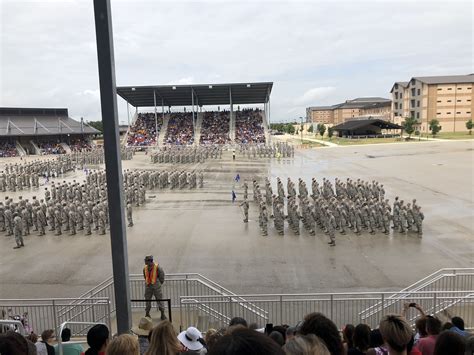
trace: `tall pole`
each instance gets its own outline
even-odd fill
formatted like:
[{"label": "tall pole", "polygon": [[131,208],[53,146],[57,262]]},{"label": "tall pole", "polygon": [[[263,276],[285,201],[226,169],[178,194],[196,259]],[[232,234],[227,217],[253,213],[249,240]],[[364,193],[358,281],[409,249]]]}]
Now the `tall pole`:
[{"label": "tall pole", "polygon": [[157,147],[158,143],[158,130],[157,115],[156,98],[156,92],[154,89],[153,93],[154,97],[154,108],[155,126],[155,144]]},{"label": "tall pole", "polygon": [[192,113],[193,129],[193,133],[195,130],[195,120],[194,103],[194,91],[191,87],[192,104]]},{"label": "tall pole", "polygon": [[[229,133],[231,134],[232,132],[232,128],[234,127],[233,120],[233,109],[232,92],[231,87],[229,87],[229,92],[230,110],[230,122]],[[230,137],[232,141],[233,144],[233,140],[232,136]],[[235,135],[235,132],[234,133]]]},{"label": "tall pole", "polygon": [[300,118],[301,123],[300,128],[301,140],[301,144],[303,144],[303,119],[301,116]]},{"label": "tall pole", "polygon": [[164,103],[164,99],[162,98],[161,102],[162,108],[162,118],[164,124],[165,116]]},{"label": "tall pole", "polygon": [[126,104],[127,102],[127,112],[128,122],[128,126],[130,126],[130,115],[129,104],[127,100]]},{"label": "tall pole", "polygon": [[128,333],[131,327],[131,313],[129,279],[127,246],[126,229],[125,224],[121,158],[120,150],[115,73],[112,22],[110,0],[94,0],[94,7],[100,90],[102,120],[103,124],[105,162],[110,224],[110,232],[115,300],[117,323],[117,330],[119,334]]}]

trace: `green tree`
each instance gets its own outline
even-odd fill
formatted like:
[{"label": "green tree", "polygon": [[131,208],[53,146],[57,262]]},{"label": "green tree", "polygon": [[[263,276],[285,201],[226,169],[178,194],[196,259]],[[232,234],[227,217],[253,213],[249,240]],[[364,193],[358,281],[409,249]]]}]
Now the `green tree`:
[{"label": "green tree", "polygon": [[472,130],[474,126],[473,121],[474,120],[470,119],[466,122],[466,127],[469,131],[470,136],[472,134]]},{"label": "green tree", "polygon": [[334,131],[333,127],[328,127],[328,136],[330,140],[331,140],[331,139],[333,135]]},{"label": "green tree", "polygon": [[102,133],[103,131],[103,125],[102,121],[89,121],[91,122],[87,122],[87,126],[88,125],[98,130]]},{"label": "green tree", "polygon": [[293,134],[295,133],[295,129],[293,125],[293,124],[290,123],[286,125],[286,132],[289,134]]},{"label": "green tree", "polygon": [[404,131],[409,135],[408,139],[411,139],[411,135],[414,133],[416,124],[417,122],[415,118],[413,117],[406,117],[404,122],[402,122],[402,126]]},{"label": "green tree", "polygon": [[431,131],[433,138],[440,131],[442,127],[439,125],[439,121],[436,119],[432,119],[429,123],[429,130]]},{"label": "green tree", "polygon": [[321,137],[323,137],[325,132],[326,132],[326,126],[323,124],[319,124],[318,127],[318,131]]},{"label": "green tree", "polygon": [[313,133],[313,125],[310,125],[307,130],[308,133]]}]

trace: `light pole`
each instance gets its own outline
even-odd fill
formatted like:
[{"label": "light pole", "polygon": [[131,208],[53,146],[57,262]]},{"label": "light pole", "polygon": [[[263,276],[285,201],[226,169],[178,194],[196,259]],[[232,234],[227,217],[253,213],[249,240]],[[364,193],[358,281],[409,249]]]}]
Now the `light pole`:
[{"label": "light pole", "polygon": [[300,116],[301,125],[300,126],[301,140],[301,144],[303,144],[303,118]]}]

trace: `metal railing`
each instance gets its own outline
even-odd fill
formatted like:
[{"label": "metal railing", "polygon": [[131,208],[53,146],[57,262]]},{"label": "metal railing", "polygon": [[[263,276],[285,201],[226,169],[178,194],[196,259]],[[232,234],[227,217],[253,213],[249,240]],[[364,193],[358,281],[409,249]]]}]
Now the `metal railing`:
[{"label": "metal railing", "polygon": [[[102,322],[111,325],[111,306],[108,298],[92,298],[83,300],[77,305],[78,299],[70,298],[62,298],[60,299],[18,299],[14,300],[8,299],[0,299],[0,309],[6,310],[12,314],[28,314],[27,319],[29,325],[33,331],[37,333],[47,329],[54,329],[58,337],[59,325],[65,321],[72,322]],[[74,327],[70,329],[74,336],[85,336],[88,331],[78,327]]]},{"label": "metal railing", "polygon": [[361,311],[360,318],[365,321],[369,321],[371,317],[377,317],[380,312],[384,313],[386,308],[400,300],[404,300],[409,299],[414,292],[423,291],[448,291],[452,290],[459,291],[465,291],[474,290],[474,268],[443,268],[398,292],[393,294],[384,300],[383,307],[381,302],[375,304]]},{"label": "metal railing", "polygon": [[[427,313],[437,314],[456,307],[456,314],[464,319],[468,325],[472,323],[474,304],[474,290],[468,291],[415,291],[408,298],[388,299],[395,294],[391,292],[328,293],[302,294],[235,295],[235,297],[227,296],[196,296],[180,298],[180,313],[184,315],[184,321],[188,321],[186,315],[191,314],[195,317],[206,316],[220,327],[226,326],[230,318],[237,316],[242,317],[250,323],[257,323],[261,328],[266,323],[295,325],[308,314],[314,312],[321,312],[334,321],[339,328],[348,323],[365,323],[372,327],[377,327],[382,317],[386,314],[392,313],[401,314],[405,302],[417,302]],[[362,319],[361,311],[371,307],[381,307],[385,312],[378,312],[368,319]],[[247,303],[262,310],[267,314],[265,318],[260,317],[254,312],[249,312],[243,306]],[[416,316],[410,308],[407,318],[412,319]],[[239,301],[234,300],[237,296]]]}]

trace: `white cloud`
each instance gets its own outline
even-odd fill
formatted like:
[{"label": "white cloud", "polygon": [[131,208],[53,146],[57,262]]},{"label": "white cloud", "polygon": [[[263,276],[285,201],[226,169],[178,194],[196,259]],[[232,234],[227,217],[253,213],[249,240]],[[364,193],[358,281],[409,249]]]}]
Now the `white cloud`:
[{"label": "white cloud", "polygon": [[327,98],[336,90],[336,88],[331,86],[327,86],[329,87],[318,87],[307,90],[303,95],[295,99],[295,104],[300,105],[315,105],[317,102]]}]

